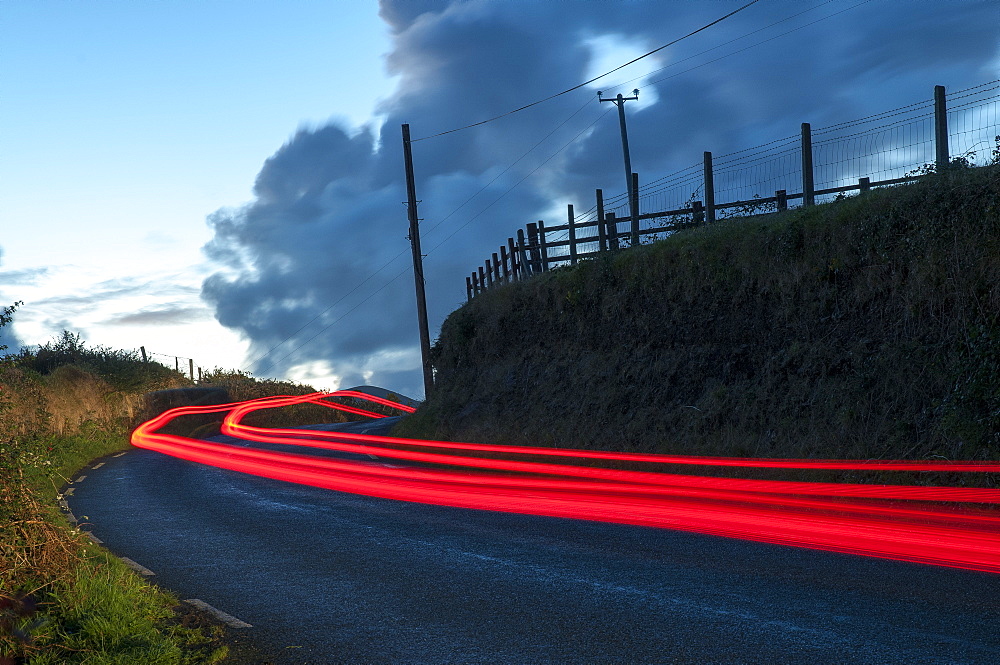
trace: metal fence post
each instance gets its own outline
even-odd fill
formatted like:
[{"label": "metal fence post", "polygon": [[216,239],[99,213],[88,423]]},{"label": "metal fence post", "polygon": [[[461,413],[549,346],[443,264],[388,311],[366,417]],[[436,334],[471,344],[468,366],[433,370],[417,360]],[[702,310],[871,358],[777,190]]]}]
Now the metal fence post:
[{"label": "metal fence post", "polygon": [[803,205],[808,206],[814,205],[815,201],[814,189],[812,148],[811,137],[811,128],[809,123],[801,123],[801,157],[803,200]]},{"label": "metal fence post", "polygon": [[634,200],[632,209],[633,211],[631,222],[631,242],[633,247],[639,246],[639,214],[638,177],[638,173],[632,173],[632,190],[631,194]]},{"label": "metal fence post", "polygon": [[948,140],[947,115],[945,86],[937,85],[934,90],[934,108],[935,138],[936,172],[941,173],[949,164],[950,160]]},{"label": "metal fence post", "polygon": [[814,205],[815,201],[813,173],[812,145],[811,140],[811,128],[809,123],[801,123],[801,165],[802,175],[803,205],[808,206]]},{"label": "metal fence post", "polygon": [[568,222],[569,241],[570,265],[576,265],[577,261],[577,244],[574,208],[573,204],[568,204],[567,208]]},{"label": "metal fence post", "polygon": [[705,220],[709,223],[715,222],[714,172],[713,174],[712,152],[704,151],[704,179],[705,201]]}]

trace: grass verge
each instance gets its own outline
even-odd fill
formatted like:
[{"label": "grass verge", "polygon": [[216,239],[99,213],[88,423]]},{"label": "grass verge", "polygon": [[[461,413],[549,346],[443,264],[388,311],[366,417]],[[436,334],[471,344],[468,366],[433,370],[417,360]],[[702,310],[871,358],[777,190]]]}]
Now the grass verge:
[{"label": "grass verge", "polygon": [[[67,333],[49,343],[0,358],[0,665],[102,664],[189,665],[225,662],[235,641],[219,623],[179,601],[174,595],[145,581],[108,551],[90,541],[57,507],[61,488],[92,460],[127,449],[130,431],[144,415],[143,396],[146,392],[191,385],[182,375],[160,364],[142,362],[134,353],[84,345],[77,336]],[[310,387],[279,382],[260,382],[239,373],[216,371],[214,386],[238,383],[231,392],[261,396],[313,391]],[[0,325],[9,321],[12,308],[5,308]]]}]

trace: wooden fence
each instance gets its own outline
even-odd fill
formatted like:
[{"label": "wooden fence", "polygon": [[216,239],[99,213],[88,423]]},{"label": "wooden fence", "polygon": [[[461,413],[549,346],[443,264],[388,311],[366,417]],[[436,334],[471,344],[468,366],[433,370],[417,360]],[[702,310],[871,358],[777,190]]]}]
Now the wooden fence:
[{"label": "wooden fence", "polygon": [[[800,192],[775,191],[774,196],[721,203],[716,203],[711,152],[704,152],[704,200],[692,201],[690,206],[677,209],[637,214],[635,218],[627,217],[617,218],[613,212],[605,212],[602,189],[596,189],[597,220],[581,222],[575,221],[573,204],[567,206],[567,224],[546,226],[543,221],[528,224],[496,252],[466,278],[467,299],[471,300],[480,293],[495,286],[521,280],[561,265],[574,265],[580,260],[597,256],[601,253],[639,245],[643,236],[673,231],[716,221],[716,213],[721,210],[742,208],[748,215],[764,206],[774,204],[777,211],[787,210],[789,201],[800,200],[804,206],[814,205],[817,196],[869,190],[873,187],[894,185],[923,178],[919,175],[872,181],[867,177],[860,177],[857,184],[820,189],[814,189],[811,128],[809,123],[802,123],[800,145],[802,178]],[[934,86],[934,130],[935,166],[939,172],[949,164],[947,116],[944,86]],[[668,218],[668,222],[654,228],[640,229],[640,220]],[[632,173],[632,191],[639,193],[639,174]],[[568,239],[555,241],[548,239],[556,232],[567,232]],[[597,243],[598,251],[582,251],[584,245]],[[567,253],[551,254],[554,249],[567,247]],[[628,223],[628,231],[618,228],[624,223]]]}]

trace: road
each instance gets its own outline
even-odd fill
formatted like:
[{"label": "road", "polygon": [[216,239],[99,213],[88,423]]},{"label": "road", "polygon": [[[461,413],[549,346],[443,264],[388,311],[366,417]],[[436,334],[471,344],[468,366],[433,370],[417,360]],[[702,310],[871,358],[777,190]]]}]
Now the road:
[{"label": "road", "polygon": [[149,579],[186,599],[195,597],[251,626],[231,629],[242,643],[254,647],[260,663],[598,663],[893,664],[1000,663],[1000,575],[790,548],[657,529],[401,503],[289,484],[199,465],[145,450],[96,461],[66,499],[73,512],[106,547],[156,573]]}]

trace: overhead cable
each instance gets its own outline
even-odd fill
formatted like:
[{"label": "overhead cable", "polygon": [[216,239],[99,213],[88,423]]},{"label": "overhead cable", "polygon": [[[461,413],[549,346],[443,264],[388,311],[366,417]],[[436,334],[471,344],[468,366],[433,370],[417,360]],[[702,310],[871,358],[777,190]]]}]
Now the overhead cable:
[{"label": "overhead cable", "polygon": [[731,12],[685,35],[633,59],[613,69],[565,90],[491,118],[428,136],[412,140],[411,143],[429,139],[460,131],[492,122],[535,106],[579,89],[660,51],[709,28],[759,2],[761,0],[750,0],[752,1]]}]

